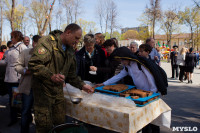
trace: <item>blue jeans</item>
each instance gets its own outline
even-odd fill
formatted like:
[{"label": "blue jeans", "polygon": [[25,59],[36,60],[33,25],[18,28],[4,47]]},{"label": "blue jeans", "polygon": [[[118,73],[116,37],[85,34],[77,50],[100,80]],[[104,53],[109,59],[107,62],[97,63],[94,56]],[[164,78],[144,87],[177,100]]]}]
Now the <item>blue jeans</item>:
[{"label": "blue jeans", "polygon": [[32,120],[31,109],[32,108],[34,99],[33,100],[33,95],[32,88],[29,95],[23,94],[22,95],[22,109],[21,124],[21,133],[28,133],[29,131],[29,125]]}]

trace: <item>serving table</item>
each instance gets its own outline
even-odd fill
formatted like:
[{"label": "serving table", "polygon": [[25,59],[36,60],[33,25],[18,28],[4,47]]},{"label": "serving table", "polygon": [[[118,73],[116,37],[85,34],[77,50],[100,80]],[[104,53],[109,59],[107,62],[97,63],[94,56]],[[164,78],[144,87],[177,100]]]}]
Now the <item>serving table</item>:
[{"label": "serving table", "polygon": [[[75,104],[71,103],[69,98],[65,92],[66,102],[67,103],[66,110],[66,115],[67,115],[76,119],[84,122],[90,124],[103,128],[111,130],[122,133],[135,133],[150,123],[160,126],[165,126],[169,128],[170,128],[171,120],[171,109],[161,98],[143,107],[138,107],[134,106],[130,107],[122,106],[114,106],[107,104],[101,104],[93,102],[90,102],[82,100],[82,102],[78,104]],[[103,95],[105,94],[100,94]]]}]

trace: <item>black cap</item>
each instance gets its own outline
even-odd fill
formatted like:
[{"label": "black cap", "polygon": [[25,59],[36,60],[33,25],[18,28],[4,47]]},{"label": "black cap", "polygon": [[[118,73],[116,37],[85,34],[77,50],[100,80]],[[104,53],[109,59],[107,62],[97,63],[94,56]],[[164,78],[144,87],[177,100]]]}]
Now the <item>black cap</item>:
[{"label": "black cap", "polygon": [[173,48],[178,48],[178,46],[176,45],[174,45]]}]

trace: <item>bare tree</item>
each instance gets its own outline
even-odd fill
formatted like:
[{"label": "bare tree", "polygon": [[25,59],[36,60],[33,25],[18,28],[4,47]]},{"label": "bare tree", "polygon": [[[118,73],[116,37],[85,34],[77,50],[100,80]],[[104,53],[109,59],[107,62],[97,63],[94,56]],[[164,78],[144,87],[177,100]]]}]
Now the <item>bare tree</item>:
[{"label": "bare tree", "polygon": [[80,12],[82,0],[75,0],[74,5],[75,6],[74,9],[74,22],[77,23],[77,21],[78,15],[82,12]]},{"label": "bare tree", "polygon": [[110,4],[112,0],[104,0],[104,4],[105,10],[104,8],[105,12],[104,18],[105,22],[105,35],[107,33],[108,23],[109,23],[110,9]]},{"label": "bare tree", "polygon": [[154,32],[155,28],[155,25],[158,19],[159,20],[161,16],[161,13],[160,0],[150,0],[150,5],[149,9],[147,5],[147,7],[144,14],[149,17],[152,28],[152,35],[153,39],[155,35],[155,30]]},{"label": "bare tree", "polygon": [[7,0],[5,0],[5,5],[4,14],[6,19],[10,22],[11,28],[12,31],[16,30],[20,30],[21,32],[23,29],[23,24],[25,16],[26,10],[27,9],[23,6],[19,4],[18,6],[15,0],[12,0],[12,5],[11,4],[10,5],[11,1]]},{"label": "bare tree", "polygon": [[167,44],[170,48],[170,53],[171,51],[172,46],[171,45],[172,33],[175,32],[179,31],[180,26],[179,23],[178,12],[176,8],[171,8],[173,9],[169,9],[163,13],[161,21],[161,28],[165,33],[167,37]]},{"label": "bare tree", "polygon": [[182,23],[186,25],[190,28],[191,35],[190,40],[192,41],[191,44],[192,42],[192,47],[194,47],[194,38],[193,38],[195,26],[195,19],[198,13],[198,12],[199,11],[194,8],[188,8],[186,7],[184,11],[179,12],[179,16]]},{"label": "bare tree", "polygon": [[73,20],[72,15],[74,4],[74,0],[64,0],[63,3],[64,8],[65,6],[66,11],[67,21],[67,25],[73,21],[72,18]]},{"label": "bare tree", "polygon": [[113,2],[115,1],[111,1],[110,6],[110,11],[109,16],[110,14],[109,18],[110,24],[110,38],[112,38],[113,29],[117,27],[116,23],[117,15],[118,15],[117,10],[117,5]]},{"label": "bare tree", "polygon": [[103,33],[103,20],[105,12],[104,7],[104,2],[101,0],[99,0],[97,6],[96,5],[96,10],[97,18],[99,19],[99,23],[101,28],[101,32]]},{"label": "bare tree", "polygon": [[199,7],[200,9],[200,2],[199,2],[195,0],[193,0],[193,1],[198,9]]},{"label": "bare tree", "polygon": [[[42,31],[40,31],[42,32],[38,34],[43,35],[46,30],[48,22],[49,24],[50,22],[49,21],[51,20],[51,16],[53,9],[54,3],[55,5],[55,0],[53,0],[53,1],[49,10],[49,13],[47,13],[48,15],[46,19],[45,20]],[[50,30],[51,32],[51,28],[50,26]]]},{"label": "bare tree", "polygon": [[49,2],[49,0],[40,0],[40,2],[36,1],[37,0],[32,0],[31,7],[30,17],[34,20],[37,26],[38,30],[38,34],[40,35],[44,35],[44,34],[46,30],[50,20],[51,20],[51,16],[55,2],[55,0],[53,0],[51,4],[48,4],[52,1]]},{"label": "bare tree", "polygon": [[56,24],[56,29],[60,29],[61,23],[61,18],[62,20],[61,16],[62,14],[62,10],[60,8],[56,10],[55,18]]},{"label": "bare tree", "polygon": [[11,16],[10,21],[11,26],[11,30],[14,31],[14,25],[13,20],[14,22],[14,16],[15,4],[15,0],[12,0]]},{"label": "bare tree", "polygon": [[80,14],[82,0],[64,0],[63,2],[63,6],[64,6],[66,10],[67,20],[67,25],[70,23],[77,23],[78,14],[79,16]]}]

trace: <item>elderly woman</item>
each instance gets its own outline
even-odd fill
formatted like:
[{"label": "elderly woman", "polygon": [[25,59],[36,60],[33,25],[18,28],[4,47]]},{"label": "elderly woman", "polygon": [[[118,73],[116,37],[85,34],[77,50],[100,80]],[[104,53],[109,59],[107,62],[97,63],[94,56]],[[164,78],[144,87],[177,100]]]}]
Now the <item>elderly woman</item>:
[{"label": "elderly woman", "polygon": [[136,42],[131,42],[130,44],[130,48],[131,52],[135,54],[136,56],[138,53],[138,43]]},{"label": "elderly woman", "polygon": [[76,53],[77,61],[77,72],[79,76],[80,76],[82,80],[86,80],[90,81],[94,83],[99,83],[103,81],[103,74],[96,72],[98,73],[93,73],[89,72],[90,70],[90,66],[101,67],[103,67],[105,63],[105,54],[103,50],[97,45],[95,45],[95,38],[93,34],[88,34],[84,36],[84,47],[80,49],[81,50]]},{"label": "elderly woman", "polygon": [[5,78],[4,80],[6,84],[6,88],[7,88],[9,93],[9,97],[10,111],[11,121],[8,126],[11,126],[17,122],[17,109],[15,107],[11,107],[11,102],[13,91],[13,87],[18,87],[19,83],[19,80],[21,76],[18,72],[15,71],[15,66],[20,53],[25,49],[27,49],[26,45],[23,44],[22,39],[23,41],[23,36],[21,32],[19,31],[14,31],[12,32],[11,33],[11,39],[13,46],[14,47],[10,48],[5,59],[6,60],[1,60],[0,65],[4,64],[8,65],[6,67],[6,71]]}]

